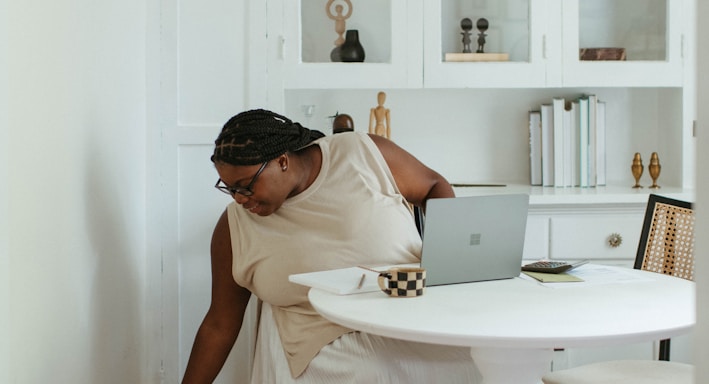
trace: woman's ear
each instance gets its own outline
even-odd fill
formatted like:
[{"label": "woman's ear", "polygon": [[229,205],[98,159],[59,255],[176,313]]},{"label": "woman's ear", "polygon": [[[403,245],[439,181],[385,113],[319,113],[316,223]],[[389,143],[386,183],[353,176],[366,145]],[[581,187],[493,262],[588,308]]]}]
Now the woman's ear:
[{"label": "woman's ear", "polygon": [[284,154],[280,156],[277,161],[282,171],[287,171],[288,167],[288,156],[285,154]]}]

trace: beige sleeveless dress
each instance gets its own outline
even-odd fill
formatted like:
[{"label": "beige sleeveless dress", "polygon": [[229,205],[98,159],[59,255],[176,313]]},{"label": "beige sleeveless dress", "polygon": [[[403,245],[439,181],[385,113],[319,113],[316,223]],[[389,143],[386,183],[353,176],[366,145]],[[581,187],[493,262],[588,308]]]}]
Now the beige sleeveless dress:
[{"label": "beige sleeveless dress", "polygon": [[252,383],[296,383],[384,382],[389,383],[476,382],[477,374],[467,348],[453,348],[399,341],[356,332],[332,323],[318,315],[307,300],[308,288],[288,282],[288,276],[292,274],[363,265],[387,265],[420,262],[421,241],[408,205],[399,192],[383,157],[371,139],[364,133],[350,132],[325,137],[315,142],[321,149],[323,160],[319,175],[308,189],[286,201],[274,214],[263,217],[250,213],[234,202],[227,208],[231,235],[234,261],[232,271],[236,282],[250,290],[264,303],[258,336]]}]

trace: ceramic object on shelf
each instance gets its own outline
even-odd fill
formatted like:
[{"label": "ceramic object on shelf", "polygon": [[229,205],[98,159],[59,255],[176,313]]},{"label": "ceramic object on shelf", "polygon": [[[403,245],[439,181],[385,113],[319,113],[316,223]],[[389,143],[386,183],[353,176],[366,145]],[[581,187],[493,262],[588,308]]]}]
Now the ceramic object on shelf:
[{"label": "ceramic object on shelf", "polygon": [[330,58],[331,62],[342,62],[340,54],[341,46],[335,46],[337,47],[333,48],[330,54]]},{"label": "ceramic object on shelf", "polygon": [[365,52],[363,47],[359,40],[358,30],[347,30],[346,33],[345,42],[340,46],[339,55],[340,61],[345,62],[364,62],[365,58]]},{"label": "ceramic object on shelf", "polygon": [[333,134],[348,132],[354,131],[354,125],[353,120],[350,115],[346,114],[341,114],[337,113],[334,117],[332,127]]},{"label": "ceramic object on shelf", "polygon": [[626,61],[626,52],[625,48],[581,48],[579,51],[579,60],[584,61]]}]

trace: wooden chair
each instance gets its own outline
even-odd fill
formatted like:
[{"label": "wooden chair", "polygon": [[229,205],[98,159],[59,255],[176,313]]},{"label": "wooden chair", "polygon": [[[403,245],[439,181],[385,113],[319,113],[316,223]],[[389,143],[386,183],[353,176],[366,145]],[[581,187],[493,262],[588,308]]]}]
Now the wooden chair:
[{"label": "wooden chair", "polygon": [[424,216],[423,210],[421,207],[417,206],[413,206],[413,208],[414,218],[417,229],[420,236],[423,236]]},{"label": "wooden chair", "polygon": [[[670,275],[694,281],[694,214],[691,203],[651,194],[648,200],[642,231],[636,256],[634,268]],[[550,373],[541,378],[544,384],[585,384],[618,383],[628,384],[641,383],[647,384],[658,383],[693,383],[693,365],[670,362],[670,339],[660,341],[658,360],[625,360],[601,362]]]}]

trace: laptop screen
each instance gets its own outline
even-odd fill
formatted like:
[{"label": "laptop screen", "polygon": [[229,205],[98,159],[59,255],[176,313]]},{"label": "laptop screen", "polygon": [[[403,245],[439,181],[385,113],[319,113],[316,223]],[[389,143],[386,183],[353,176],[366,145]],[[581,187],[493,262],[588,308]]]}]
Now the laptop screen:
[{"label": "laptop screen", "polygon": [[528,212],[529,196],[525,194],[500,194],[496,195],[432,199],[428,200],[426,209],[421,266],[427,270],[427,285],[429,286],[510,278],[519,276],[520,272]]}]

